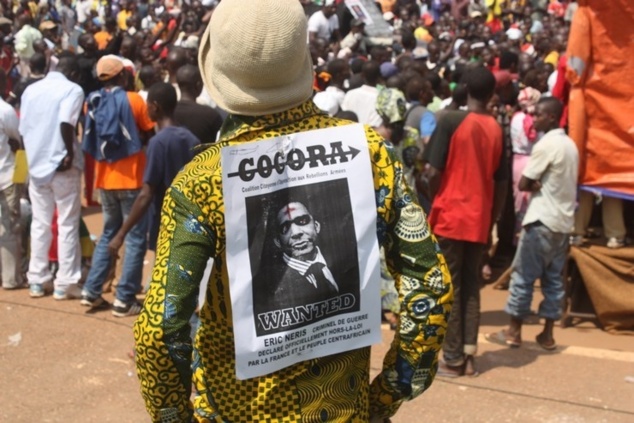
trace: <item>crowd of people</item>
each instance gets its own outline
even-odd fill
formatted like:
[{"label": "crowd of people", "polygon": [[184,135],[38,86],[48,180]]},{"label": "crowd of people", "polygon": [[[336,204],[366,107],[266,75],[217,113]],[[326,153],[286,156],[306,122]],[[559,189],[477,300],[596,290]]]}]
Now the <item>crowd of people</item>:
[{"label": "crowd of people", "polygon": [[[573,142],[564,133],[567,117],[566,42],[577,2],[562,0],[385,0],[361,3],[352,9],[342,0],[300,1],[306,20],[306,40],[312,63],[310,100],[296,115],[311,112],[365,124],[384,139],[403,164],[402,174],[425,212],[452,279],[453,301],[438,372],[445,377],[475,376],[481,280],[490,278],[489,255],[494,243],[517,250],[510,274],[509,328],[487,337],[492,341],[513,347],[521,346],[521,324],[530,311],[534,280],[540,278],[545,298],[538,313],[546,323],[537,341],[544,349],[554,349],[553,322],[561,317],[562,271],[575,216],[578,156]],[[265,135],[281,132],[243,115],[260,116],[257,89],[237,99],[227,95],[215,78],[225,78],[243,90],[245,70],[235,65],[240,52],[225,52],[227,44],[240,51],[242,46],[227,42],[205,46],[217,6],[236,1],[114,0],[0,1],[0,113],[0,180],[2,288],[28,287],[31,298],[46,296],[50,284],[55,300],[76,298],[92,309],[110,309],[117,318],[142,313],[136,332],[149,331],[153,320],[136,297],[143,289],[142,269],[147,250],[157,251],[160,221],[179,222],[183,216],[160,217],[165,193],[181,168],[191,161],[202,145],[235,138],[249,140],[254,126]],[[91,255],[89,274],[82,278],[81,224],[82,192],[85,206],[102,207],[104,227]],[[382,275],[383,315],[397,332],[404,305],[393,280],[394,254],[386,250]],[[176,209],[186,203],[188,214],[211,213],[191,198],[187,178],[180,177],[180,188],[167,198]],[[625,229],[618,211],[606,230],[608,247],[619,248],[625,244]],[[122,268],[112,306],[101,296],[123,245]],[[388,418],[407,395],[390,391],[388,379],[377,382],[394,397],[373,409],[377,416]],[[173,237],[183,248],[200,242],[218,253],[225,248],[193,231]],[[150,377],[149,346],[138,340],[140,375]],[[244,47],[261,61],[267,29],[247,28],[262,45]],[[181,331],[173,330],[167,348],[188,352]],[[163,412],[152,405],[154,392],[148,387],[143,393],[155,419]],[[25,163],[22,149],[28,162],[28,185],[15,176]],[[20,201],[30,203],[30,219],[20,218]],[[168,367],[164,371],[177,378],[192,372]],[[370,25],[388,30],[389,37],[373,36]],[[163,298],[157,279],[149,299]],[[180,404],[166,413],[188,414],[187,407]],[[154,273],[170,272],[159,259]],[[197,403],[197,410],[212,410],[217,405]],[[201,188],[210,201],[221,194]],[[227,277],[225,269],[216,277],[219,287]],[[218,75],[206,76],[204,70],[213,65]],[[209,51],[224,53],[221,64]],[[183,313],[178,318],[184,328],[189,317]],[[585,228],[577,227],[574,235],[583,236]],[[186,388],[175,382],[173,393]],[[287,94],[301,97],[304,91]]]},{"label": "crowd of people", "polygon": [[[147,246],[154,248],[158,231],[158,215],[164,192],[179,169],[193,157],[195,144],[214,142],[226,113],[217,109],[202,89],[202,79],[196,66],[197,40],[211,9],[199,3],[167,6],[163,3],[133,2],[104,3],[88,1],[34,2],[23,1],[18,4],[2,1],[2,63],[0,72],[5,113],[2,152],[4,186],[2,207],[3,225],[3,288],[11,289],[28,286],[31,297],[37,298],[52,293],[57,300],[81,297],[82,304],[93,307],[110,307],[101,296],[103,286],[111,279],[113,263],[119,248],[125,243],[122,274],[119,279],[113,313],[122,316],[139,313],[140,305],[136,300]],[[104,229],[95,247],[80,249],[82,172],[85,206],[101,206],[104,216]],[[25,167],[27,161],[28,165],[28,185],[14,178]],[[91,264],[88,274],[82,276],[82,262]],[[20,217],[20,199],[28,205]],[[75,291],[81,281],[84,291]]]}]

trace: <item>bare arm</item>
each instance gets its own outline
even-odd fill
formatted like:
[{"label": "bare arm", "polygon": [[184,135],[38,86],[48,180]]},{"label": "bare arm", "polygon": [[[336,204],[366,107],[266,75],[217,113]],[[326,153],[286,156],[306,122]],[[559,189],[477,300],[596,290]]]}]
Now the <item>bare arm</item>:
[{"label": "bare arm", "polygon": [[528,178],[524,176],[522,176],[518,185],[519,191],[534,192],[539,191],[541,188],[541,184],[539,181]]},{"label": "bare arm", "polygon": [[339,29],[335,29],[333,32],[333,36],[336,41],[337,39],[337,43],[341,43],[342,38]]},{"label": "bare arm", "polygon": [[435,168],[429,165],[427,172],[427,177],[429,185],[429,196],[430,196],[429,200],[433,202],[433,198],[434,199],[439,189],[442,176],[442,171]]},{"label": "bare arm", "polygon": [[65,122],[60,123],[60,129],[62,137],[67,153],[57,169],[61,171],[69,170],[72,165],[74,154],[73,146],[74,140],[74,133],[75,129],[73,125]]},{"label": "bare arm", "polygon": [[11,151],[15,153],[17,150],[24,149],[23,144],[20,139],[9,138],[8,143],[10,147]]}]

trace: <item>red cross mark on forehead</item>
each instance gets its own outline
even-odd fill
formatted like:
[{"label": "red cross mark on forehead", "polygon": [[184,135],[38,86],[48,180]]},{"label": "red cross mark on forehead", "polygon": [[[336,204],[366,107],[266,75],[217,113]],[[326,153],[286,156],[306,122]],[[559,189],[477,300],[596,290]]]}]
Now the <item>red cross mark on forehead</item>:
[{"label": "red cross mark on forehead", "polygon": [[291,219],[291,212],[296,210],[295,208],[288,206],[286,206],[285,209],[285,214],[289,217],[287,218]]}]

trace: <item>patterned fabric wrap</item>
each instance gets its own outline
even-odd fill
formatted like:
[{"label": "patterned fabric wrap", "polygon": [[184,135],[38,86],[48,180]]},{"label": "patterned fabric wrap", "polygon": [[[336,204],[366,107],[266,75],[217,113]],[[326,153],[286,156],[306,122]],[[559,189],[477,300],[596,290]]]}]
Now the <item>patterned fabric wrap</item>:
[{"label": "patterned fabric wrap", "polygon": [[390,124],[402,121],[405,119],[407,103],[405,97],[401,91],[397,89],[391,88],[380,87],[376,102],[376,110],[386,124]]},{"label": "patterned fabric wrap", "polygon": [[[371,159],[378,215],[377,236],[385,250],[386,262],[400,299],[400,324],[380,374],[369,384],[370,347],[301,362],[265,376],[239,381],[235,376],[234,338],[225,249],[225,222],[220,153],[222,147],[316,129],[350,124],[324,114],[310,101],[288,111],[263,117],[229,117],[224,126],[220,140],[196,156],[175,179],[164,200],[156,262],[144,307],[134,327],[137,369],[147,409],[154,422],[160,422],[162,413],[172,416],[175,408],[181,421],[214,422],[368,422],[370,414],[385,417],[393,415],[403,401],[413,398],[429,387],[436,373],[438,355],[445,333],[453,297],[448,269],[422,210],[414,201],[404,181],[402,166],[392,150],[376,132],[366,126],[368,150]],[[206,263],[211,256],[215,259],[208,285],[205,304],[200,311],[200,324],[193,347],[190,338],[189,320],[196,307],[199,285]],[[193,402],[189,400],[193,380],[196,392]]]}]

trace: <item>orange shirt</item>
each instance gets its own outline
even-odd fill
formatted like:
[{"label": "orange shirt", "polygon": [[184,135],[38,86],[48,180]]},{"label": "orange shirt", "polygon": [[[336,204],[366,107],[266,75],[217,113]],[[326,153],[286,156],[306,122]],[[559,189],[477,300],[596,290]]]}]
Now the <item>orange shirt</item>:
[{"label": "orange shirt", "polygon": [[[95,188],[100,189],[114,190],[131,189],[138,189],[142,187],[143,181],[143,176],[146,160],[145,152],[142,151],[112,163],[104,162],[95,162]],[[140,96],[134,92],[128,92],[127,95],[137,127],[138,131],[149,131],[154,127],[154,123],[150,119],[147,113],[147,109],[146,104]]]},{"label": "orange shirt", "polygon": [[379,1],[381,8],[381,12],[384,13],[389,12],[393,12],[395,8],[395,6],[397,2],[396,0],[379,0]]},{"label": "orange shirt", "polygon": [[113,36],[109,32],[105,31],[100,31],[96,33],[95,32],[94,36],[97,46],[99,50],[103,50],[107,47],[108,43],[112,40]]}]

